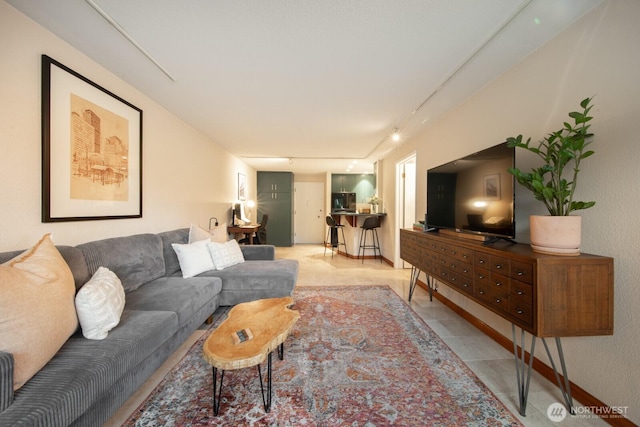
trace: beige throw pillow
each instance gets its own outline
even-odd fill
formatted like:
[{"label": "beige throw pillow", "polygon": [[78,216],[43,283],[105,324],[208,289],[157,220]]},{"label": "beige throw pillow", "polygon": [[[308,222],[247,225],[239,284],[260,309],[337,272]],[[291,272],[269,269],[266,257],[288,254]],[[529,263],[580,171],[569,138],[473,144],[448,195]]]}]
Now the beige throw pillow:
[{"label": "beige throw pillow", "polygon": [[74,303],[75,287],[72,273],[47,233],[35,246],[12,260],[0,265],[0,350],[13,354],[14,360],[14,390],[19,389],[52,358],[77,328],[78,324]]},{"label": "beige throw pillow", "polygon": [[188,243],[193,243],[198,241],[207,240],[212,241],[210,242],[224,243],[229,240],[227,230],[227,223],[223,223],[218,226],[208,231],[196,225],[192,224],[191,225],[189,233],[189,239]]},{"label": "beige throw pillow", "polygon": [[78,317],[82,330],[83,336],[88,339],[101,340],[107,337],[109,331],[119,324],[125,304],[125,292],[121,282],[115,273],[104,267],[99,267],[92,277],[78,292],[75,299],[75,303]]}]

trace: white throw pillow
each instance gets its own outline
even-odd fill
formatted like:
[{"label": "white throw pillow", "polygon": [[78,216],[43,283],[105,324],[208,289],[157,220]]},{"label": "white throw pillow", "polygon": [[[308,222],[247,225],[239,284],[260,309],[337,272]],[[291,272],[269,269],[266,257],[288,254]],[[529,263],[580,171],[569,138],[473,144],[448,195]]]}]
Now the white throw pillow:
[{"label": "white throw pillow", "polygon": [[212,259],[216,269],[219,270],[244,262],[244,258],[241,250],[236,240],[230,240],[222,244],[213,242],[207,244]]},{"label": "white throw pillow", "polygon": [[75,305],[83,336],[88,339],[101,340],[107,337],[109,331],[119,324],[125,304],[125,293],[121,282],[115,273],[104,267],[99,267],[92,277],[78,292],[75,299]]},{"label": "white throw pillow", "polygon": [[192,224],[191,225],[189,233],[189,243],[194,243],[198,241],[207,240],[213,242],[224,243],[228,240],[227,225],[226,223],[223,223],[218,226],[208,231],[196,225]]},{"label": "white throw pillow", "polygon": [[215,268],[211,256],[207,247],[209,240],[204,240],[189,244],[172,244],[172,247],[177,255],[182,272],[183,278],[187,278],[192,277],[205,271],[213,270]]}]

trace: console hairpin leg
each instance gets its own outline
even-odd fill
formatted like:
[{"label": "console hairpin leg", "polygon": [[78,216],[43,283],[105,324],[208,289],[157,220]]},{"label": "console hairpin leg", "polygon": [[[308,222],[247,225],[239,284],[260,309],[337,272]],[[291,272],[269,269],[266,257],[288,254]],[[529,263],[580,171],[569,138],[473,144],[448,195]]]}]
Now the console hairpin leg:
[{"label": "console hairpin leg", "polygon": [[559,388],[562,393],[567,408],[572,415],[575,415],[571,393],[570,384],[560,338],[555,338],[559,361],[561,366],[562,372],[564,379],[564,385],[562,382],[551,354],[548,345],[543,337],[542,340],[544,345]]},{"label": "console hairpin leg", "polygon": [[518,353],[518,344],[516,334],[516,328],[515,324],[512,324],[512,332],[517,381],[520,411],[520,415],[526,416],[526,409],[533,361],[533,357],[535,349],[536,337],[532,335],[531,348],[529,354],[529,364],[527,365],[525,357],[525,333],[524,329],[521,329],[520,349],[520,356]]},{"label": "console hairpin leg", "polygon": [[[534,356],[536,337],[532,335],[530,353],[528,366],[525,359],[525,330],[521,329],[520,347],[521,349],[520,356],[518,353],[518,345],[516,337],[516,326],[512,323],[512,330],[516,368],[520,410],[520,415],[526,416],[526,410],[532,367]],[[545,338],[541,338],[546,351],[559,388],[562,394],[567,408],[571,414],[575,415],[570,387],[570,383],[568,375],[560,338],[555,338],[557,348],[559,361],[561,366],[564,383],[562,382]]]},{"label": "console hairpin leg", "polygon": [[419,270],[414,266],[412,265],[411,269],[409,287],[409,292],[408,301],[410,302],[411,300],[417,284],[417,279],[419,274]]},{"label": "console hairpin leg", "polygon": [[[418,282],[420,271],[416,266],[412,266],[410,276],[409,290],[409,294],[408,301],[410,302]],[[426,278],[426,282],[428,289],[430,301],[433,301],[433,289],[431,277],[427,273]]]}]

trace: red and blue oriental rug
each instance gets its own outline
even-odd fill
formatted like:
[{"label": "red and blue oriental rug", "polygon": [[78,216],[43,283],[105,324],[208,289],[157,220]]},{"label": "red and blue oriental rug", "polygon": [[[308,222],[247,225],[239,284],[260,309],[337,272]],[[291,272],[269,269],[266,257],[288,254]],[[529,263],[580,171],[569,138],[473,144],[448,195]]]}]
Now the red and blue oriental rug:
[{"label": "red and blue oriental rug", "polygon": [[386,286],[353,286],[349,287],[298,287],[295,291],[295,308],[300,311],[301,316],[285,345],[284,361],[273,356],[273,403],[269,414],[264,411],[256,367],[225,372],[219,417],[212,414],[212,368],[201,358],[202,345],[208,333],[201,338],[130,417],[125,426],[247,426],[251,425],[284,426],[521,426],[520,422],[398,295]]}]

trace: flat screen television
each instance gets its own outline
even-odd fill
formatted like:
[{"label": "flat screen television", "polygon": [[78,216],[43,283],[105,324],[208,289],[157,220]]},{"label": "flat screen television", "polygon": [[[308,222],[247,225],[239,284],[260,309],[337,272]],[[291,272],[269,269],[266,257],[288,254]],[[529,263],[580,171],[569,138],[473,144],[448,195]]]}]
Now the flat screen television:
[{"label": "flat screen television", "polygon": [[515,179],[507,170],[515,165],[515,148],[509,148],[505,142],[433,168],[427,170],[427,212],[425,221],[428,229],[447,229],[488,236],[493,240],[500,238],[511,240],[515,238],[515,217],[514,212],[515,192]]}]

